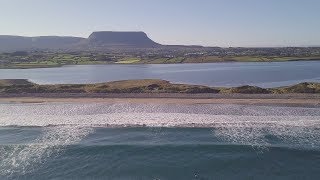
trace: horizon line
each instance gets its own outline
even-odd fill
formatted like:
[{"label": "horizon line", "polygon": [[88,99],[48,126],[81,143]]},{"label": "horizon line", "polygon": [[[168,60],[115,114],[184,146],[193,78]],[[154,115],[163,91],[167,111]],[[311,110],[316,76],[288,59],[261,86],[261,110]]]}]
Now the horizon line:
[{"label": "horizon line", "polygon": [[[157,43],[164,46],[200,46],[204,48],[213,48],[217,47],[224,48],[318,48],[320,47],[320,43],[319,45],[280,45],[260,46],[251,45],[243,46],[228,46],[208,45],[184,44],[161,44],[157,42],[155,43]],[[100,30],[96,31],[92,31],[88,36],[84,36],[64,35],[26,35],[6,34],[0,34],[0,37],[8,36],[9,37],[24,37],[28,38],[47,37],[70,37],[79,38],[88,39],[91,34],[97,32],[113,32],[118,33],[116,32],[123,33],[131,33],[129,32],[136,33],[143,33],[145,34],[152,40],[145,31],[134,31],[122,30],[118,31],[110,30]]]}]

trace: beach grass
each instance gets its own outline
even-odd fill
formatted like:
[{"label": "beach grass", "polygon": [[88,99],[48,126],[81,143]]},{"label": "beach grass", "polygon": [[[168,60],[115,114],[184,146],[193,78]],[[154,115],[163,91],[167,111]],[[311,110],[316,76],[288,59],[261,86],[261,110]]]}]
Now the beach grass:
[{"label": "beach grass", "polygon": [[253,86],[245,86],[226,88],[228,87],[212,87],[197,85],[180,84],[170,83],[169,81],[154,79],[130,80],[116,81],[104,83],[90,84],[67,84],[45,85],[41,85],[30,82],[28,80],[18,79],[5,79],[0,81],[0,93],[186,93],[193,94],[210,93],[233,94],[281,94],[304,93],[315,94],[320,93],[320,83],[315,83],[307,82],[294,85],[274,88],[264,88]]}]

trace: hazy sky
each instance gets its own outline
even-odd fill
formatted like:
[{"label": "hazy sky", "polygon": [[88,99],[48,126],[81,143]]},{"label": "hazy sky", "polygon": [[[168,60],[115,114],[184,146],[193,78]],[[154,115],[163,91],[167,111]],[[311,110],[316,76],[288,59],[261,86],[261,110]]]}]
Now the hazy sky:
[{"label": "hazy sky", "polygon": [[167,44],[187,44],[217,46],[295,46],[320,45],[320,0],[0,0],[0,34],[33,36],[38,35],[68,35],[86,37],[93,31],[109,30],[118,31],[145,31],[149,37],[160,43]]}]

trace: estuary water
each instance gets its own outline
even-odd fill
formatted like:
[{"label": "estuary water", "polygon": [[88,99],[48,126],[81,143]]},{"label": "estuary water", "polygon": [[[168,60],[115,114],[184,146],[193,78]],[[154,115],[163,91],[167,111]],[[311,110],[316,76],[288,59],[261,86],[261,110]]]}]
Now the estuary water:
[{"label": "estuary water", "polygon": [[174,83],[182,83],[203,85],[212,86],[222,86],[226,87],[246,85],[254,85],[262,87],[276,87],[296,84],[302,82],[320,82],[320,61],[310,61],[306,62],[296,61],[291,62],[257,62],[227,63],[188,64],[153,64],[131,65],[84,65],[66,66],[55,68],[25,69],[0,69],[0,79],[28,79],[36,83],[43,84],[63,84],[70,83],[74,84],[85,83],[94,83],[132,79],[161,79],[170,81]]},{"label": "estuary water", "polygon": [[0,104],[0,179],[40,179],[53,179],[57,180],[70,179],[113,179],[117,180],[154,179],[168,180],[175,179],[273,179],[277,180],[306,179],[320,179],[320,108],[241,105],[195,104],[191,105],[131,104],[87,103],[42,103],[40,104]]}]

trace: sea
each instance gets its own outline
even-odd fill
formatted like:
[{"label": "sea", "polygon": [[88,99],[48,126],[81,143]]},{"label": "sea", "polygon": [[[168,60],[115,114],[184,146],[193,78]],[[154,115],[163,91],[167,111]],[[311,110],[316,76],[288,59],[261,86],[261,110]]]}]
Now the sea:
[{"label": "sea", "polygon": [[320,108],[315,106],[289,106],[213,104],[158,104],[150,102],[144,104],[128,103],[103,103],[74,102],[70,103],[0,103],[0,180],[63,180],[67,179],[84,180],[99,179],[124,180],[210,180],[223,179],[248,180],[252,179],[267,180],[292,180],[296,179],[311,180],[320,180]]}]

